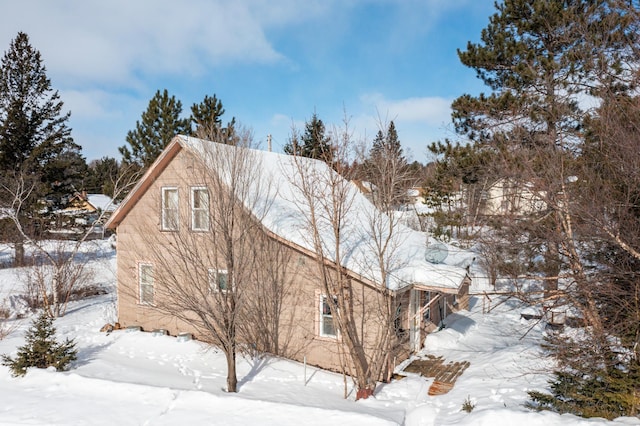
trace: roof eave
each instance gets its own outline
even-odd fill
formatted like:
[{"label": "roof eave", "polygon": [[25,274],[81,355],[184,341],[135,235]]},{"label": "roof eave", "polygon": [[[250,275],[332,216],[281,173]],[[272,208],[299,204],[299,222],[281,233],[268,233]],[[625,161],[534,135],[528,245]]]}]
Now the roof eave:
[{"label": "roof eave", "polygon": [[470,284],[471,279],[470,279],[469,275],[465,275],[457,286],[453,287],[448,287],[435,285],[431,284],[421,283],[413,283],[411,287],[418,290],[427,291],[431,291],[449,294],[458,294],[464,285],[468,283]]},{"label": "roof eave", "polygon": [[105,229],[116,229],[129,212],[146,192],[151,185],[182,148],[182,139],[179,135],[174,137],[171,141],[138,182],[116,209],[105,224]]}]

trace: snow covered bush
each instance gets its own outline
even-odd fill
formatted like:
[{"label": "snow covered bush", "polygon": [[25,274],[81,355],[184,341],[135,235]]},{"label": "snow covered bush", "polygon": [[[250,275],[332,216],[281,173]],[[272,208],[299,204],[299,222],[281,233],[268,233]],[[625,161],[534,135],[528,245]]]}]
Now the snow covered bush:
[{"label": "snow covered bush", "polygon": [[2,364],[9,367],[11,369],[13,376],[25,376],[28,367],[46,368],[53,366],[59,371],[65,370],[69,363],[77,359],[77,351],[73,340],[66,339],[64,343],[59,343],[55,337],[56,330],[53,324],[53,320],[43,312],[38,318],[33,320],[31,328],[25,334],[26,344],[18,348],[18,352],[16,358],[12,358],[6,354],[2,355]]}]

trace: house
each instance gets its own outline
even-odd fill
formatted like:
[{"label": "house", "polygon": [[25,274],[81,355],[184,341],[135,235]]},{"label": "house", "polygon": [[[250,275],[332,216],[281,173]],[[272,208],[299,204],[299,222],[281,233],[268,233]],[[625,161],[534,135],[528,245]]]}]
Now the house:
[{"label": "house", "polygon": [[484,201],[481,213],[488,216],[503,215],[501,216],[510,215],[520,216],[542,211],[547,207],[543,199],[545,193],[537,193],[532,183],[524,183],[511,179],[502,178],[495,181],[485,190],[483,195]]},{"label": "house", "polygon": [[[385,275],[375,264],[373,237],[366,225],[377,212],[369,200],[351,183],[345,181],[322,161],[220,144],[190,137],[176,136],[111,216],[105,227],[116,230],[118,239],[117,258],[118,319],[122,327],[137,326],[147,330],[163,329],[174,335],[189,331],[196,339],[207,340],[198,315],[161,309],[179,298],[189,297],[189,290],[199,294],[195,303],[211,303],[224,297],[231,285],[243,291],[241,300],[256,317],[250,324],[242,324],[239,338],[252,347],[335,371],[345,371],[344,346],[333,321],[332,294],[327,294],[322,284],[322,265],[347,277],[352,290],[350,303],[367,351],[381,349],[374,346],[378,335],[387,331],[390,325],[380,323],[374,315],[383,296],[396,313],[392,325],[398,356],[396,362],[421,348],[426,334],[443,325],[449,313],[468,308],[468,258],[449,253],[434,241],[425,234],[399,225],[392,238],[394,249]],[[332,188],[319,184],[304,194],[304,185],[297,174],[302,169],[312,177],[311,184],[328,176],[341,185],[349,200],[347,213],[342,218],[339,238],[329,230],[332,222],[322,212]],[[227,214],[233,214],[234,223],[241,223],[232,236],[241,249],[234,258],[235,278],[229,277],[230,259],[222,253],[223,238],[218,236]],[[235,167],[231,160],[242,153],[250,176],[241,180],[227,172]],[[276,304],[278,313],[269,317],[272,323],[264,325],[260,314]],[[277,301],[264,296],[272,285],[288,284],[275,294]],[[315,230],[308,227],[312,209],[317,221]],[[171,293],[163,287],[176,284],[185,287]],[[237,197],[226,198],[233,188]],[[387,361],[391,370],[394,359],[392,355]],[[234,205],[234,210],[222,210],[226,205]],[[276,340],[270,344],[262,341],[271,337]],[[240,267],[244,255],[246,266]]]},{"label": "house", "polygon": [[116,206],[113,200],[109,196],[102,194],[88,194],[83,191],[74,193],[69,199],[67,205],[63,208],[56,211],[57,213],[70,215],[79,214],[87,214],[101,212],[111,213],[115,210]]},{"label": "house", "polygon": [[69,196],[65,206],[54,210],[50,216],[51,220],[48,226],[47,231],[52,238],[65,239],[76,239],[85,237],[89,239],[101,239],[105,237],[105,231],[103,225],[111,214],[115,211],[116,205],[113,200],[109,196],[102,194],[88,194],[82,191]]}]

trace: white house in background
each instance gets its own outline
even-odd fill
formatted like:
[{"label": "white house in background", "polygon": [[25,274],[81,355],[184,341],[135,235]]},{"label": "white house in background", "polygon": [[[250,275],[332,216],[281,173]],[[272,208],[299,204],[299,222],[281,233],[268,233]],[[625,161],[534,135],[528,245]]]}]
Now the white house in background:
[{"label": "white house in background", "polygon": [[501,178],[487,188],[484,195],[484,202],[482,205],[482,214],[487,215],[525,215],[546,209],[546,204],[542,198],[543,193],[536,192],[533,184],[520,182],[511,179]]}]

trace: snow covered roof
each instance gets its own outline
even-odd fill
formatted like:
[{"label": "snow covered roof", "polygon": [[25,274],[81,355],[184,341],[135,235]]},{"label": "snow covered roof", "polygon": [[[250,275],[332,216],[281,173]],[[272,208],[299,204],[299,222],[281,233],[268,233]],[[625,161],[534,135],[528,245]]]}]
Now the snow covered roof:
[{"label": "snow covered roof", "polygon": [[4,219],[12,217],[15,214],[13,209],[9,208],[0,208],[0,219]]},{"label": "snow covered roof", "polygon": [[[340,259],[336,259],[335,239],[329,217],[332,213],[330,203],[323,202],[331,198],[330,187],[325,184],[329,179],[336,179],[336,173],[323,161],[251,149],[251,162],[260,172],[260,178],[251,180],[250,194],[243,202],[270,232],[302,248],[315,252],[309,225],[310,212],[313,207],[319,215],[318,223],[325,256],[333,261],[339,260],[342,265],[357,274],[379,284],[381,275],[376,259],[376,240],[373,236],[384,237],[390,218],[380,213],[353,183],[339,179],[344,186],[349,205],[340,230]],[[431,263],[434,240],[425,233],[416,231],[396,223],[391,239],[394,252],[389,255],[389,272],[386,285],[393,291],[414,283],[450,291],[456,291],[467,276],[466,267],[470,256],[447,256],[442,263]],[[232,155],[232,150],[246,149],[178,135],[175,141],[207,162],[223,156]],[[309,205],[299,184],[300,170],[308,176],[312,176],[314,198],[313,205]],[[219,173],[224,173],[223,167],[211,167]],[[378,231],[372,232],[372,225],[375,220]],[[441,252],[442,243],[437,246]]]},{"label": "snow covered roof", "polygon": [[115,211],[116,207],[117,207],[112,198],[106,195],[102,194],[87,194],[88,202],[95,207],[103,211],[110,212]]}]

